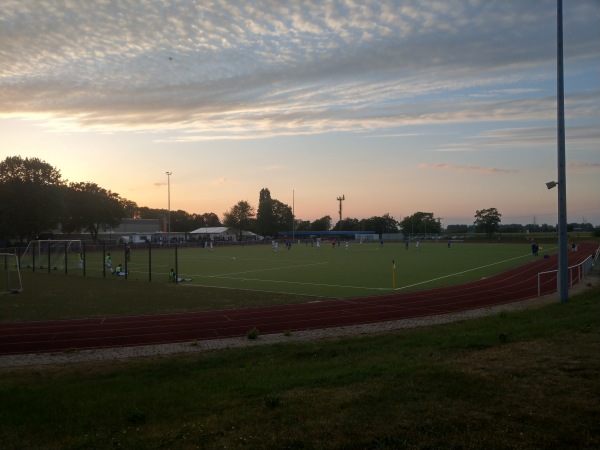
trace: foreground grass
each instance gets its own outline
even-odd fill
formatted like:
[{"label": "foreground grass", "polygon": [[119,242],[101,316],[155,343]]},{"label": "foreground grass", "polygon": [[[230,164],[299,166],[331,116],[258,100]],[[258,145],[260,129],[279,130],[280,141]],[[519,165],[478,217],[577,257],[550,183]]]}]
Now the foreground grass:
[{"label": "foreground grass", "polygon": [[396,449],[453,448],[517,449],[600,448],[600,288],[596,286],[586,293],[571,298],[569,302],[516,313],[507,313],[460,323],[375,336],[347,338],[300,344],[281,344],[139,360],[20,369],[5,369],[0,372],[0,441],[2,449],[209,448],[279,449],[286,448]]}]

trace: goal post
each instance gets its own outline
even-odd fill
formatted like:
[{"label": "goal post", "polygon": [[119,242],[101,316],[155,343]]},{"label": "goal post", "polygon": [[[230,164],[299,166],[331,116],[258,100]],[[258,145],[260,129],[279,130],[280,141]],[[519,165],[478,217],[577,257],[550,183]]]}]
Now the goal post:
[{"label": "goal post", "polygon": [[9,293],[17,293],[22,292],[23,288],[17,254],[11,253],[0,253],[0,276],[2,280],[2,284],[0,287],[0,294]]},{"label": "goal post", "polygon": [[20,268],[26,268],[55,270],[83,268],[83,258],[82,256],[83,248],[81,240],[31,240],[20,258]]}]

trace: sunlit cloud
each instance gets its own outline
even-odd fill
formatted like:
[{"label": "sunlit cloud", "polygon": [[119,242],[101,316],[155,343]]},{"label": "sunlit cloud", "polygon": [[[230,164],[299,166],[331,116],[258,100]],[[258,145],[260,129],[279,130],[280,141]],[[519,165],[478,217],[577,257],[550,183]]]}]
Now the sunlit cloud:
[{"label": "sunlit cloud", "polygon": [[[25,2],[5,1],[0,16],[3,70],[0,76],[0,117],[46,115],[45,126],[64,133],[91,130],[100,132],[168,130],[173,142],[264,138],[276,135],[310,135],[335,132],[384,132],[392,128],[451,122],[533,120],[551,117],[553,98],[537,98],[539,88],[515,84],[549,81],[555,56],[547,44],[544,31],[553,9],[521,2],[498,2],[487,8],[472,3],[372,1],[342,4],[331,1],[228,3],[161,2],[124,0],[116,3],[76,4],[55,2]],[[594,42],[582,42],[568,55],[575,60],[598,57],[600,52]],[[516,27],[526,34],[527,46],[503,45]],[[574,7],[579,18],[595,8],[587,2]],[[485,43],[477,36],[486,35]]]},{"label": "sunlit cloud", "polygon": [[[401,208],[418,210],[417,202],[432,204],[427,209],[446,216],[479,207],[501,183],[486,183],[486,175],[510,178],[500,195],[514,212],[554,209],[555,199],[519,184],[531,182],[532,173],[544,180],[554,178],[556,146],[556,0],[523,1],[519,0],[363,0],[258,0],[254,1],[132,0],[81,2],[53,0],[3,0],[0,15],[0,148],[7,154],[35,155],[59,166],[68,179],[84,178],[108,187],[117,186],[122,195],[138,202],[165,207],[166,189],[162,166],[178,174],[172,185],[175,208],[184,207],[191,212],[224,211],[236,201],[266,187],[277,193],[297,187],[299,213],[305,218],[336,214],[335,197],[344,192],[349,213],[368,217]],[[600,3],[596,0],[581,0],[564,4],[566,144],[570,171],[569,207],[578,211],[598,202],[589,197],[600,189],[597,165],[600,140],[600,32],[598,26]],[[398,199],[382,193],[404,193],[411,185],[424,195]],[[429,198],[420,185],[434,187],[435,197]],[[454,180],[440,189],[435,184],[446,177]],[[469,196],[464,195],[464,178],[469,178]],[[460,205],[443,198],[460,199]]]},{"label": "sunlit cloud", "polygon": [[419,169],[428,169],[441,170],[455,172],[461,172],[478,173],[488,175],[493,175],[506,174],[517,173],[520,171],[513,169],[507,169],[484,167],[475,166],[475,165],[458,166],[442,163],[430,164],[423,163],[419,164]]},{"label": "sunlit cloud", "polygon": [[600,170],[600,163],[583,162],[579,161],[572,161],[574,162],[570,162],[566,163],[566,167],[570,169],[576,169],[574,170],[582,169],[580,170],[587,169]]},{"label": "sunlit cloud", "polygon": [[212,184],[218,186],[230,185],[230,184],[234,183],[234,181],[230,179],[222,177],[222,178],[215,179]]}]

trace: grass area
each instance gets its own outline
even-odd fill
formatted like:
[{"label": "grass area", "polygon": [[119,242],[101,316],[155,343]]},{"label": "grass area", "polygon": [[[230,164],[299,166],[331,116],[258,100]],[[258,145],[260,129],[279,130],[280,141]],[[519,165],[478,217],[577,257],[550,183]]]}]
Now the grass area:
[{"label": "grass area", "polygon": [[[0,303],[0,322],[116,316],[210,310],[308,302],[316,299],[377,295],[392,292],[392,259],[396,262],[395,282],[398,292],[443,286],[474,280],[529,262],[532,258],[528,246],[520,244],[455,244],[449,249],[445,243],[423,243],[419,252],[412,245],[407,251],[403,244],[386,243],[382,248],[377,244],[354,244],[346,251],[343,245],[334,249],[324,245],[318,250],[314,247],[300,245],[274,253],[269,246],[225,247],[211,251],[197,248],[176,250],[181,276],[193,278],[192,282],[178,284],[168,283],[168,269],[174,265],[175,249],[155,250],[152,254],[152,282],[147,282],[148,272],[142,273],[142,267],[149,268],[148,251],[134,252],[129,278],[102,275],[102,253],[88,255],[85,278],[80,271],[69,269],[67,276],[64,272],[22,269],[24,289],[20,294],[2,296]],[[554,251],[549,246],[543,251]]]},{"label": "grass area", "polygon": [[155,314],[192,311],[205,311],[234,308],[282,304],[303,303],[315,299],[308,296],[280,293],[262,292],[252,292],[241,290],[193,286],[187,284],[157,283],[111,278],[104,279],[95,277],[65,276],[54,274],[23,272],[24,291],[18,294],[6,294],[0,297],[0,322],[100,317]]},{"label": "grass area", "polygon": [[[393,292],[394,286],[398,291],[430,288],[475,280],[529,262],[533,258],[528,244],[479,243],[475,244],[455,243],[449,249],[445,242],[423,242],[417,252],[413,242],[407,250],[402,243],[368,244],[351,243],[346,251],[344,243],[332,249],[331,244],[323,243],[319,249],[305,244],[295,245],[289,251],[281,244],[279,252],[273,252],[270,245],[216,247],[214,251],[200,248],[170,248],[134,251],[128,267],[129,277],[108,277],[120,282],[136,281],[163,284],[168,281],[169,269],[176,268],[180,278],[193,279],[183,284],[194,286],[227,288],[326,297],[360,297]],[[103,278],[103,252],[86,253],[86,278]],[[37,269],[36,275],[61,276],[65,271],[45,271]],[[113,265],[124,262],[124,254],[112,251]],[[82,276],[82,269],[69,268],[68,277]],[[555,252],[555,246],[545,245],[541,254]],[[397,266],[394,280],[392,272],[392,260]],[[24,274],[32,269],[23,269]]]},{"label": "grass area", "polygon": [[568,303],[557,303],[533,310],[501,314],[460,323],[372,336],[334,339],[301,344],[293,343],[113,362],[0,370],[0,440],[2,449],[95,449],[118,448],[138,449],[211,448],[276,449],[289,448],[320,449],[432,449],[511,449],[600,448],[600,288],[596,286],[584,294],[572,297]]}]

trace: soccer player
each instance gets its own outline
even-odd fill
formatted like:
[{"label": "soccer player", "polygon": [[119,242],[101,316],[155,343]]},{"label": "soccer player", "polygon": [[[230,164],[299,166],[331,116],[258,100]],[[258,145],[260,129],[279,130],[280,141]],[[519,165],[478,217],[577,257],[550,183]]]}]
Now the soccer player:
[{"label": "soccer player", "polygon": [[127,274],[123,271],[122,266],[120,262],[116,267],[114,273],[113,271],[113,275],[121,276],[125,276]]},{"label": "soccer player", "polygon": [[188,278],[178,278],[173,268],[171,268],[169,275],[169,282],[182,282],[191,281],[194,279]]},{"label": "soccer player", "polygon": [[105,268],[109,269],[111,273],[113,272],[112,265],[112,259],[110,251],[105,257]]}]

